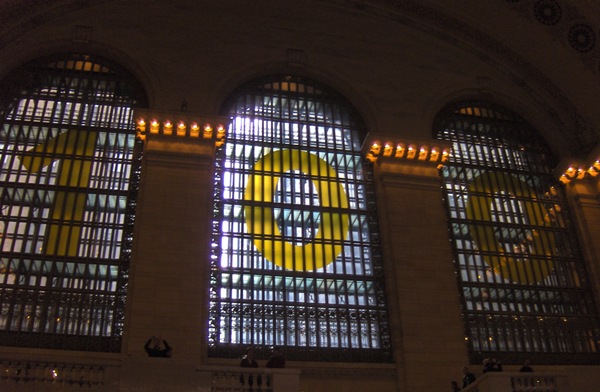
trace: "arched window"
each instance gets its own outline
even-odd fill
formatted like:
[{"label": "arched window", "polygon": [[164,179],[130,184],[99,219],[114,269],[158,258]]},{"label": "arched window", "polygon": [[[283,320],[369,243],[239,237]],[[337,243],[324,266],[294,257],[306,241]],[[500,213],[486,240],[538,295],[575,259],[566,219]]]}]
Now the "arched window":
[{"label": "arched window", "polygon": [[288,359],[332,361],[390,361],[391,353],[374,197],[369,168],[364,166],[360,151],[365,129],[359,117],[346,101],[332,90],[313,81],[291,76],[275,76],[252,82],[238,89],[224,105],[224,112],[231,120],[226,143],[217,161],[209,334],[210,355],[220,357],[237,357],[245,346],[255,346],[259,351],[273,344],[284,347]]},{"label": "arched window", "polygon": [[520,363],[526,355],[538,363],[597,363],[600,346],[598,316],[586,275],[585,266],[576,241],[562,190],[552,174],[555,162],[546,144],[535,130],[511,111],[485,102],[461,102],[447,107],[437,116],[434,126],[435,137],[453,142],[452,155],[442,171],[458,281],[461,290],[462,306],[467,342],[472,362],[480,364],[483,357],[499,357],[506,362]]},{"label": "arched window", "polygon": [[0,85],[1,96],[0,109],[0,345],[93,351],[119,351],[121,338],[139,166],[131,110],[133,106],[145,104],[146,98],[139,84],[122,68],[105,60],[87,55],[66,54],[47,57],[30,63],[9,74]]}]

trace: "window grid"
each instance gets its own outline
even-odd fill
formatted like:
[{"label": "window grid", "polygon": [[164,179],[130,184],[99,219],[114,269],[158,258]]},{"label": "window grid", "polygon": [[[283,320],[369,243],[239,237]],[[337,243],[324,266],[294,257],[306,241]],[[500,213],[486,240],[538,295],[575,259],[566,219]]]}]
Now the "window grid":
[{"label": "window grid", "polygon": [[599,318],[587,280],[583,261],[574,238],[563,193],[551,172],[554,165],[549,151],[535,131],[513,113],[483,102],[463,102],[449,107],[437,117],[434,130],[436,137],[453,143],[453,153],[442,171],[445,195],[455,256],[455,264],[461,295],[466,340],[473,363],[480,363],[484,357],[500,357],[506,362],[520,363],[526,355],[537,363],[598,363],[600,344]]},{"label": "window grid", "polygon": [[239,356],[245,346],[253,345],[259,352],[272,345],[284,346],[288,359],[304,360],[386,362],[391,360],[391,352],[373,193],[369,168],[363,166],[360,154],[360,125],[352,109],[336,94],[300,78],[277,76],[243,87],[224,105],[231,120],[227,141],[217,160],[215,195],[209,336],[209,355],[219,357]]},{"label": "window grid", "polygon": [[139,152],[132,123],[132,107],[145,100],[139,86],[126,72],[104,60],[85,55],[54,55],[29,64],[8,77],[1,86],[3,99],[0,118],[0,182],[2,188],[0,218],[0,345],[91,351],[118,351],[120,346],[137,185],[139,174]]}]

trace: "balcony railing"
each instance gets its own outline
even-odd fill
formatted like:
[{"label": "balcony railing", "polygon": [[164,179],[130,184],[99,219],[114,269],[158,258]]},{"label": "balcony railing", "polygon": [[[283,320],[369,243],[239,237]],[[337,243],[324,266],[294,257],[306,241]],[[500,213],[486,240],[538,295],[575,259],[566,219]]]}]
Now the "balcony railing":
[{"label": "balcony railing", "polygon": [[[170,358],[154,358],[105,355],[96,357],[80,356],[61,356],[59,361],[50,356],[29,353],[21,355],[0,356],[0,392],[53,390],[58,387],[64,391],[72,390],[109,391],[157,390],[172,391],[191,390],[199,392],[300,392],[301,369],[240,368],[235,366],[198,366],[192,362]],[[460,392],[570,392],[566,373],[540,371],[525,373],[504,371],[497,373],[486,373]]]},{"label": "balcony railing", "polygon": [[554,372],[550,373],[546,372],[523,373],[519,372],[495,372],[485,374],[479,378],[472,384],[461,390],[461,392],[567,392],[567,379],[566,375]]},{"label": "balcony railing", "polygon": [[47,385],[52,384],[85,386],[90,387],[104,384],[104,367],[101,365],[89,365],[62,363],[53,363],[22,361],[13,361],[7,360],[0,363],[0,379],[3,381],[11,381],[17,383],[30,383],[42,385]]},{"label": "balcony railing", "polygon": [[206,366],[197,369],[197,372],[203,374],[203,378],[210,378],[210,389],[205,390],[212,392],[299,392],[300,370],[296,369],[273,369],[259,368],[253,369],[247,368],[225,367],[219,367]]},{"label": "balcony railing", "polygon": [[62,390],[116,391],[121,390],[148,390],[159,387],[166,391],[177,390],[192,390],[200,392],[298,392],[300,383],[300,369],[243,368],[228,366],[207,366],[197,367],[187,361],[160,358],[112,358],[108,360],[101,359],[63,358],[60,362],[45,358],[41,360],[28,357],[14,359],[0,358],[0,392],[51,390],[58,387]]}]

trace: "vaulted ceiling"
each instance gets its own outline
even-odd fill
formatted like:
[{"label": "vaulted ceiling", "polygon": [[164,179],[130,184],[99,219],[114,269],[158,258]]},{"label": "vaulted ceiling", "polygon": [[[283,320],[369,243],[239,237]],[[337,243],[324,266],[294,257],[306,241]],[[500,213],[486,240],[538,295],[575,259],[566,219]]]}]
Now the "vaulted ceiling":
[{"label": "vaulted ceiling", "polygon": [[[489,0],[485,1],[473,0],[450,1],[444,0],[313,0],[306,3],[326,3],[335,4],[369,14],[378,14],[400,19],[417,15],[442,23],[453,24],[455,28],[462,24],[488,31],[492,30],[509,39],[520,35],[524,37],[538,36],[540,29],[545,33],[547,40],[572,47],[575,51],[582,54],[583,61],[592,61],[591,57],[599,58],[598,42],[600,31],[600,4],[595,0]],[[116,2],[120,0],[3,0],[0,10],[0,43],[9,39],[28,29],[52,20],[53,16],[63,15],[67,12],[104,3]],[[165,8],[176,8],[178,1],[164,1]],[[516,17],[523,19],[517,29],[514,23]]]},{"label": "vaulted ceiling", "polygon": [[[600,107],[600,2],[596,0],[343,0],[268,0],[281,4],[291,1],[305,3],[307,7],[339,7],[367,18],[379,18],[394,21],[454,46],[464,48],[499,69],[504,68],[512,70],[511,79],[517,83],[523,81],[545,90],[544,94],[556,102],[561,102],[578,139],[576,144],[584,150],[590,150],[599,144],[600,124],[600,109],[594,113],[589,107]],[[3,49],[11,45],[27,32],[43,26],[76,11],[109,3],[135,3],[141,6],[148,4],[164,6],[167,17],[207,2],[207,0],[2,0],[0,7],[0,62],[10,55]],[[252,7],[248,6],[243,12],[253,13]]]}]

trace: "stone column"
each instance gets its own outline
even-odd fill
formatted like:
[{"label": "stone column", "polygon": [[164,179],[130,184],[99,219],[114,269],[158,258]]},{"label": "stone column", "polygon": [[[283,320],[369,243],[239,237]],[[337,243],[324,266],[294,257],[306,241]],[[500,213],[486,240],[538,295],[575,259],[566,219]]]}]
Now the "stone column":
[{"label": "stone column", "polygon": [[218,133],[216,129],[223,119],[215,118],[197,118],[187,115],[144,112],[138,111],[135,116],[138,123],[138,136],[145,140],[140,188],[137,203],[132,260],[126,308],[125,333],[123,351],[130,356],[146,356],[143,345],[152,335],[160,335],[173,347],[172,360],[188,360],[201,365],[206,359],[209,266],[211,225],[213,206],[213,182],[215,145],[221,143],[224,131]]},{"label": "stone column", "polygon": [[459,381],[462,376],[461,369],[469,362],[464,337],[464,328],[460,313],[459,297],[447,224],[446,212],[443,203],[439,167],[445,161],[449,147],[437,141],[416,142],[393,140],[384,137],[374,142],[375,135],[368,139],[370,151],[365,154],[374,164],[384,261],[395,356],[397,362],[400,391],[423,392],[449,389],[451,380]]},{"label": "stone column", "polygon": [[583,161],[576,159],[567,159],[560,163],[556,169],[555,173],[561,182],[565,184],[566,195],[568,204],[574,219],[575,228],[583,256],[585,260],[589,278],[595,298],[596,306],[600,308],[600,241],[597,240],[600,236],[600,145],[594,148]]},{"label": "stone column", "polygon": [[595,297],[596,306],[600,306],[600,241],[598,240],[600,237],[600,176],[582,181],[575,181],[566,185],[566,192],[570,209],[574,216],[574,220],[581,248],[586,264]]}]

